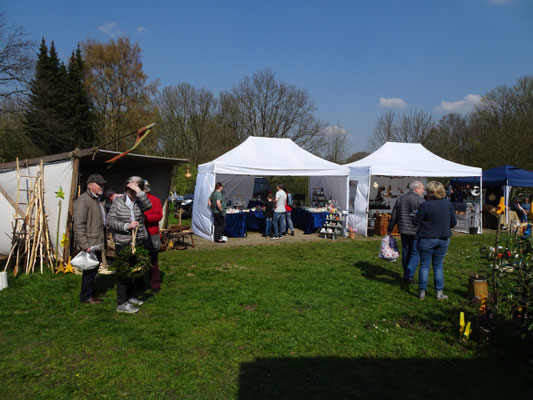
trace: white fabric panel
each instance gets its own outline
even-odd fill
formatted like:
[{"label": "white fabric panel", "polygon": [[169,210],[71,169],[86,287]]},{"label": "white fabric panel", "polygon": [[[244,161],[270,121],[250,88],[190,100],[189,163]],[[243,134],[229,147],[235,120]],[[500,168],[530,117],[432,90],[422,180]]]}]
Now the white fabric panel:
[{"label": "white fabric panel", "polygon": [[[69,204],[71,199],[69,198],[73,166],[73,160],[68,160],[44,165],[44,186],[45,190],[44,201],[45,213],[48,214],[48,223],[51,242],[56,250],[59,250],[59,255],[62,256],[62,247],[58,247],[56,241],[58,218],[60,223],[59,232],[59,241],[61,241],[66,229]],[[9,225],[2,221],[2,230],[0,233],[0,248],[2,253],[7,254],[11,246],[11,238],[13,231],[11,224],[13,222],[14,208],[10,205],[7,210],[2,210],[1,215],[9,218]],[[11,197],[16,202],[17,187],[16,170],[0,173],[0,183]],[[28,176],[36,176],[40,166],[32,166],[32,167],[20,169],[20,174]],[[33,180],[30,178],[20,178],[20,188],[33,188]],[[56,192],[59,190],[60,186],[65,194],[65,200],[61,199],[61,215],[59,215],[59,200],[56,196]],[[19,202],[27,203],[27,192],[20,192],[20,197]],[[25,212],[27,207],[20,204],[20,208]],[[8,247],[7,253],[3,252],[6,247]]]},{"label": "white fabric panel", "polygon": [[0,196],[0,236],[1,234],[0,243],[0,254],[8,255],[11,248],[11,240],[13,229],[12,225],[14,222],[13,215],[15,211],[11,204],[8,201],[1,193]]},{"label": "white fabric panel", "polygon": [[213,234],[213,224],[211,211],[208,205],[208,199],[215,186],[215,175],[212,173],[199,173],[197,177],[194,196],[192,219],[192,230],[195,234],[208,240],[212,240]]},{"label": "white fabric panel", "polygon": [[353,229],[355,229],[358,234],[367,235],[368,206],[369,175],[362,174],[360,175],[350,175],[350,181],[356,181],[357,185],[353,207],[353,214],[350,214],[347,219],[347,226]]},{"label": "white fabric panel", "polygon": [[360,173],[361,170],[355,171],[355,168],[369,168],[369,175],[400,176],[453,177],[464,177],[481,176],[482,172],[481,168],[467,166],[449,161],[438,156],[428,150],[420,144],[387,142],[377,150],[365,158],[349,164],[346,166],[354,168],[353,173]]},{"label": "white fabric panel", "polygon": [[331,196],[332,200],[338,201],[339,208],[342,210],[347,210],[348,208],[347,180],[346,177],[333,176],[311,176],[309,179],[308,189],[311,196],[314,187],[320,187],[324,189],[324,193],[328,201]]},{"label": "white fabric panel", "polygon": [[245,200],[245,208],[247,205],[249,200],[252,199],[253,194],[254,182],[254,176],[242,175],[238,175],[216,174],[215,181],[223,183],[223,192],[226,198],[226,201],[234,201],[234,196],[244,196]]}]

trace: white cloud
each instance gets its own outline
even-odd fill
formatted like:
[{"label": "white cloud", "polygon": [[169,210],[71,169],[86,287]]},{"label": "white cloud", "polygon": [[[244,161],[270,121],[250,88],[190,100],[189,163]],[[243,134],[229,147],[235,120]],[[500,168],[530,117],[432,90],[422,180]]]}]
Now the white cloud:
[{"label": "white cloud", "polygon": [[348,135],[348,131],[347,130],[343,128],[338,126],[332,125],[333,126],[328,126],[324,128],[324,133],[327,134],[337,134]]},{"label": "white cloud", "polygon": [[388,98],[380,97],[379,102],[380,106],[384,108],[406,108],[407,106],[406,102],[401,98]]},{"label": "white cloud", "polygon": [[98,27],[98,30],[106,35],[114,38],[120,36],[124,34],[124,32],[118,29],[118,25],[117,22],[108,22],[103,25]]},{"label": "white cloud", "polygon": [[454,101],[452,102],[442,101],[439,106],[435,108],[436,111],[447,112],[468,112],[477,104],[481,101],[481,95],[469,94],[464,97],[463,100]]},{"label": "white cloud", "polygon": [[148,30],[147,28],[143,26],[139,26],[138,28],[137,26],[136,32],[140,34],[147,32]]}]

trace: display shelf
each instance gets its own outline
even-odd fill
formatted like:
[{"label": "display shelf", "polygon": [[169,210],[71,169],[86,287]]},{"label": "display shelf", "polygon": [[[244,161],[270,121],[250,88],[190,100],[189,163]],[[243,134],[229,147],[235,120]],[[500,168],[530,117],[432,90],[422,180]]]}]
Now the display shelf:
[{"label": "display shelf", "polygon": [[341,212],[330,212],[321,228],[318,233],[320,237],[332,239],[335,239],[340,236],[346,236],[346,231],[344,225],[345,220]]}]

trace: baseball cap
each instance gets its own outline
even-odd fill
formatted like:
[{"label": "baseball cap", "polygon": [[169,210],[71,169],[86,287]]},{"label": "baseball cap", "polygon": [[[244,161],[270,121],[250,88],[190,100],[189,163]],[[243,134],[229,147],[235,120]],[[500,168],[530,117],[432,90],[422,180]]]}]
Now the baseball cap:
[{"label": "baseball cap", "polygon": [[97,174],[93,174],[91,175],[90,175],[87,181],[87,184],[92,183],[96,183],[101,186],[105,185],[107,183],[101,175]]}]

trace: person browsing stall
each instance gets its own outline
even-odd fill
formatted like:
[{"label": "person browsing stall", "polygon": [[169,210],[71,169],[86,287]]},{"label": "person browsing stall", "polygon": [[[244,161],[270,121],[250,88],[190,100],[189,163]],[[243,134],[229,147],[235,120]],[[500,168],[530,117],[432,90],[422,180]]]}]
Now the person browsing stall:
[{"label": "person browsing stall", "polygon": [[226,226],[226,200],[224,194],[222,193],[223,187],[222,182],[217,182],[215,186],[215,190],[211,194],[208,200],[208,204],[210,208],[213,215],[214,221],[214,241],[218,243],[223,243],[226,241],[222,235]]},{"label": "person browsing stall", "polygon": [[163,217],[161,201],[155,196],[150,193],[151,189],[150,183],[146,180],[144,180],[144,191],[152,206],[151,208],[144,212],[146,228],[148,232],[147,245],[151,260],[151,268],[149,273],[150,279],[150,286],[153,293],[158,293],[160,290],[160,272],[158,262],[158,252],[161,247],[161,241],[159,229],[159,223]]}]

